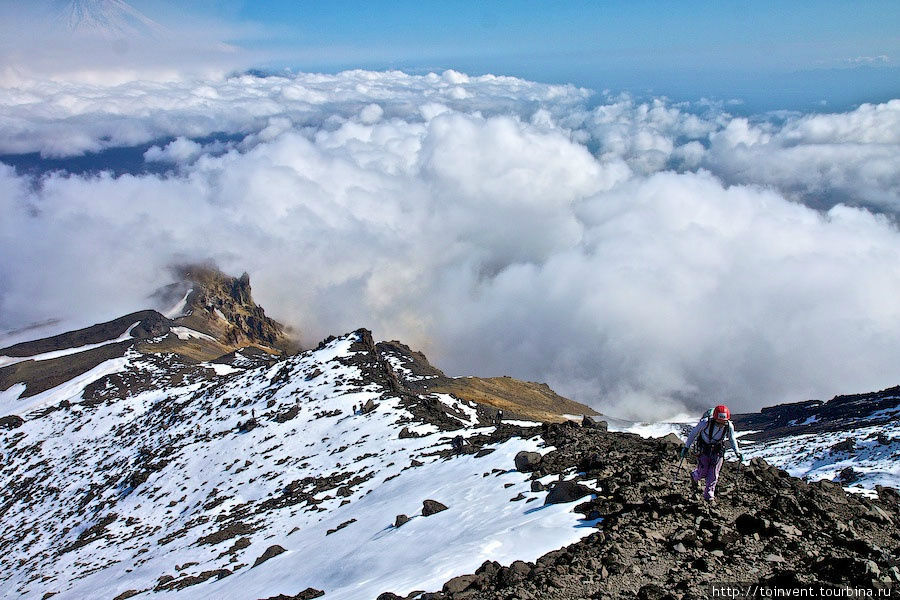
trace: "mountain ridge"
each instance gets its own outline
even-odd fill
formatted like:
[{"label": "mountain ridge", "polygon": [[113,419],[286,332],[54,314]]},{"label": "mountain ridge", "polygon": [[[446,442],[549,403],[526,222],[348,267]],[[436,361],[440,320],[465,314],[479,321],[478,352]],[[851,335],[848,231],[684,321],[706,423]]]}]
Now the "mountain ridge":
[{"label": "mountain ridge", "polygon": [[[776,437],[747,439],[748,464],[726,461],[714,506],[691,493],[685,472],[676,468],[682,441],[675,435],[649,440],[633,433],[608,431],[605,422],[588,418],[590,409],[555,394],[547,385],[504,378],[450,377],[400,341],[377,342],[367,328],[327,338],[312,349],[291,352],[266,345],[287,335],[252,299],[249,276],[229,277],[206,265],[185,273],[162,293],[163,312],[150,310],[0,351],[0,485],[0,518],[6,526],[0,532],[0,597],[229,599],[254,600],[277,598],[468,600],[638,597],[642,600],[695,600],[724,572],[743,573],[768,585],[884,586],[900,583],[900,493],[874,479],[864,479],[869,493],[849,493],[837,471],[853,453],[895,452],[874,437],[836,448],[828,437],[797,444],[809,433],[808,410],[864,430],[866,416],[881,414],[894,391],[844,397],[826,410],[828,403],[775,407],[738,423],[773,429]],[[805,451],[823,481],[792,477]],[[9,384],[7,378],[30,372],[32,379]]]}]

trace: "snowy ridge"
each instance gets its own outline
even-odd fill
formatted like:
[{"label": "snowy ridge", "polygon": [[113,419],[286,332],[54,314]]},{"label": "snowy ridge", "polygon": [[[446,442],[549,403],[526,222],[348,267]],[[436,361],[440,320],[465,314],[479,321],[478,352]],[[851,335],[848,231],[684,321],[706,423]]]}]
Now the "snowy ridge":
[{"label": "snowy ridge", "polygon": [[900,488],[900,422],[896,421],[887,424],[858,427],[845,431],[802,434],[771,440],[752,442],[742,442],[746,459],[759,457],[797,477],[813,481],[824,479],[843,483],[848,491],[873,494],[876,485]]},{"label": "snowy ridge", "polygon": [[[449,457],[449,433],[422,421],[406,408],[412,400],[371,375],[384,362],[370,352],[358,332],[325,343],[317,350],[280,360],[270,367],[213,371],[211,365],[187,366],[172,358],[129,354],[112,374],[48,391],[20,427],[0,433],[0,450],[7,459],[0,476],[5,495],[0,510],[5,522],[18,524],[0,535],[0,591],[3,597],[38,597],[56,591],[54,598],[113,598],[126,593],[155,598],[263,598],[313,587],[326,592],[325,598],[373,598],[385,590],[405,595],[414,589],[437,588],[450,577],[475,570],[484,560],[532,560],[594,531],[580,525],[571,504],[541,506],[544,492],[532,492],[526,475],[513,470],[513,457],[521,450],[547,452],[538,439],[513,439],[486,447],[484,456]],[[449,397],[434,400],[468,428],[458,431],[468,437],[493,430],[478,426],[474,407]],[[424,499],[441,501],[449,509],[426,518],[420,514]],[[413,518],[399,529],[391,525],[399,513]],[[397,436],[403,425],[422,431],[410,437]]]},{"label": "snowy ridge", "polygon": [[132,330],[141,323],[138,321],[133,324],[119,337],[102,342],[91,344],[28,356],[18,357],[0,356],[0,368],[20,362],[28,360],[43,361],[82,352],[103,346],[129,340],[132,339]]}]

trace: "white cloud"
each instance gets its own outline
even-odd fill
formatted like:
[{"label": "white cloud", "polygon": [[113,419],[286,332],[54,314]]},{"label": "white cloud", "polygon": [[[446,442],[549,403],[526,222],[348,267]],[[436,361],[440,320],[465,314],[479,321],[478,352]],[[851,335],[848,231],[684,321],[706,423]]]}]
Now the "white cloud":
[{"label": "white cloud", "polygon": [[[174,138],[147,151],[146,159],[179,165],[169,175],[89,176],[48,174],[35,181],[0,167],[0,282],[0,328],[73,313],[103,319],[145,303],[145,295],[166,281],[166,264],[212,258],[228,271],[252,273],[255,293],[270,313],[299,327],[306,343],[362,325],[420,348],[452,374],[512,375],[541,381],[614,414],[653,418],[723,400],[739,409],[892,385],[900,347],[900,236],[889,219],[838,202],[872,204],[890,212],[897,207],[899,100],[834,115],[733,118],[716,105],[689,106],[615,96],[589,106],[585,91],[503,77],[353,71],[336,75],[246,76],[104,86],[31,79],[0,90],[0,142],[5,152],[32,149],[59,156],[98,148]],[[196,139],[216,132],[244,136],[241,142],[201,144]],[[819,203],[824,210],[809,209],[796,199]]]},{"label": "white cloud", "polygon": [[189,163],[199,157],[203,151],[203,145],[183,137],[179,137],[164,147],[153,146],[145,152],[144,157],[147,162]]},{"label": "white cloud", "polygon": [[859,56],[847,59],[847,62],[854,65],[881,65],[890,64],[891,60],[888,55],[878,55],[876,56]]}]

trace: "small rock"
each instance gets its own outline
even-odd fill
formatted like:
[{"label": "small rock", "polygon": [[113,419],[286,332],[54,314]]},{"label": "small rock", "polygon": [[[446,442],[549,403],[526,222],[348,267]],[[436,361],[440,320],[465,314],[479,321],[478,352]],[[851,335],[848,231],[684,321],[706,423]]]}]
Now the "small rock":
[{"label": "small rock", "polygon": [[668,592],[661,586],[654,584],[646,584],[640,588],[637,595],[640,600],[660,600],[667,595]]},{"label": "small rock", "polygon": [[764,561],[772,563],[782,563],[785,559],[781,555],[777,554],[766,554]]},{"label": "small rock", "polygon": [[426,499],[423,503],[422,515],[427,517],[442,511],[447,510],[448,507],[439,502],[430,499]]},{"label": "small rock", "polygon": [[778,522],[773,522],[772,526],[778,533],[792,537],[797,537],[802,535],[802,531],[798,528],[792,525],[782,523]]},{"label": "small rock", "polygon": [[537,480],[532,480],[531,485],[531,491],[533,492],[537,492],[544,491],[545,487],[541,481]]},{"label": "small rock", "polygon": [[410,519],[406,514],[401,514],[396,516],[394,526],[396,528],[398,528],[409,521]]},{"label": "small rock", "polygon": [[880,569],[874,561],[870,560],[866,560],[864,564],[867,576],[880,577]]},{"label": "small rock", "polygon": [[683,543],[679,542],[673,546],[673,551],[680,554],[685,552],[686,554],[687,550]]}]

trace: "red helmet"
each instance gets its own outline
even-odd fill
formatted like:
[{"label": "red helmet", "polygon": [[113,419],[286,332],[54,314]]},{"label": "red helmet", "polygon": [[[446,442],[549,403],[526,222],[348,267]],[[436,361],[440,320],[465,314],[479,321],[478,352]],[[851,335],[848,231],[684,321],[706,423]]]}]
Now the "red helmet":
[{"label": "red helmet", "polygon": [[730,420],[730,411],[728,407],[724,405],[719,405],[714,408],[712,417],[716,420]]}]

